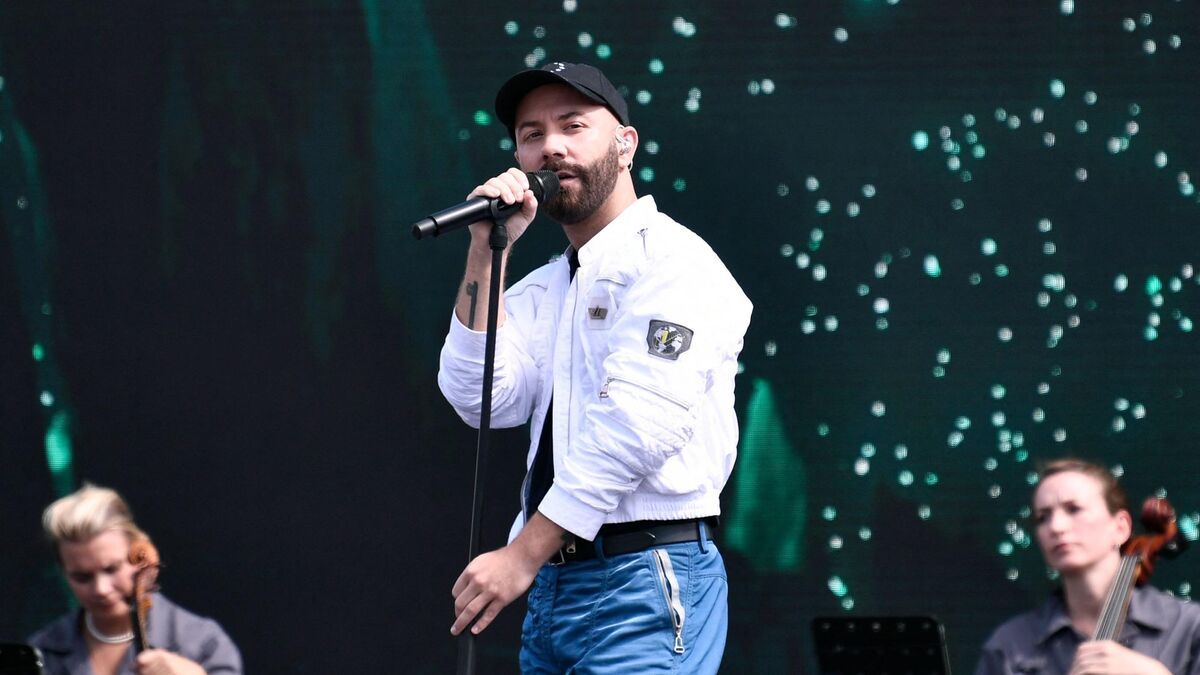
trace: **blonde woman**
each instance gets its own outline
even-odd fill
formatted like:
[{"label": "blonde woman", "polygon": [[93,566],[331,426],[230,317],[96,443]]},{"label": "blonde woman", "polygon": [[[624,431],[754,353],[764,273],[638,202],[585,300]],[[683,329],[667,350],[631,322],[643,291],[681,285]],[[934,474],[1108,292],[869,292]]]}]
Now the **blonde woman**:
[{"label": "blonde woman", "polygon": [[191,614],[155,592],[145,636],[152,648],[140,651],[131,648],[134,637],[131,607],[136,567],[130,560],[130,546],[150,539],[134,522],[129,507],[114,490],[88,485],[79,490],[52,503],[43,513],[43,528],[55,547],[64,575],[80,606],[42,629],[28,640],[42,651],[48,675],[162,675],[240,674],[243,670],[239,651],[217,622]]}]

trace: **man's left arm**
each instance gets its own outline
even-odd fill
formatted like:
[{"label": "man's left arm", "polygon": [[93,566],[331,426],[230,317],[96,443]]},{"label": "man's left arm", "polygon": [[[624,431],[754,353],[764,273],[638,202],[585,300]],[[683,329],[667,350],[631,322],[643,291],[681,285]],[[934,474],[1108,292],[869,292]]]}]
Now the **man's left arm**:
[{"label": "man's left arm", "polygon": [[474,621],[471,632],[477,634],[484,630],[504,608],[528,589],[540,568],[563,544],[569,533],[539,513],[535,513],[514,541],[500,549],[482,554],[471,561],[456,581],[452,589],[455,602],[456,619],[450,630],[452,634],[458,635]]},{"label": "man's left arm", "polygon": [[[679,254],[651,262],[623,296],[607,340],[612,349],[602,364],[597,392],[581,392],[592,399],[584,407],[584,419],[552,486],[537,509],[547,517],[582,538],[592,540],[610,512],[647,477],[656,474],[669,459],[684,451],[713,452],[712,446],[724,442],[731,453],[737,441],[735,432],[726,439],[705,438],[692,443],[698,415],[732,415],[732,390],[739,350],[750,319],[751,305],[723,265],[710,251],[701,256]],[[730,407],[724,411],[710,407],[718,401]],[[712,395],[723,391],[724,398]]]}]

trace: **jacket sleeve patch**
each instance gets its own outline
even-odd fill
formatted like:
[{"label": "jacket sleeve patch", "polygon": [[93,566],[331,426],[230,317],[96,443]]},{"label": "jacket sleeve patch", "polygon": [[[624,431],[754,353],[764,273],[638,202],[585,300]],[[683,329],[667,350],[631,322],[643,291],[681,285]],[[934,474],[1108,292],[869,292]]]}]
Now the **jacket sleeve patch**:
[{"label": "jacket sleeve patch", "polygon": [[693,331],[681,325],[659,320],[650,320],[647,337],[648,353],[669,360],[677,360],[679,356],[690,348],[693,336]]}]

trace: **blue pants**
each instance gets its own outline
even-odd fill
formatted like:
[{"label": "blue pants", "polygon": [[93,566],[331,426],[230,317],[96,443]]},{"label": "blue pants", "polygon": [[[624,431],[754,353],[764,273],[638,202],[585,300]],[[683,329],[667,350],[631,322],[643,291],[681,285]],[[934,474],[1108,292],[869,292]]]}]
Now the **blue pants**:
[{"label": "blue pants", "polygon": [[528,612],[524,620],[520,664],[522,674],[595,675],[642,673],[717,673],[723,655],[728,624],[727,579],[722,557],[712,541],[673,544],[632,553],[541,568],[528,596]]}]

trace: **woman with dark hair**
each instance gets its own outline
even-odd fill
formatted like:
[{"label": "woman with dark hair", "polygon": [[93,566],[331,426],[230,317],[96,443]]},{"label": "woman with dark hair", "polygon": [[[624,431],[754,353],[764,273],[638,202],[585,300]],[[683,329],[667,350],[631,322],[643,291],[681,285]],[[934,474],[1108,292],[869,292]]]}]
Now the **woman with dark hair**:
[{"label": "woman with dark hair", "polygon": [[152,648],[136,653],[130,647],[134,640],[131,601],[137,567],[130,558],[131,546],[146,547],[150,538],[135,524],[127,504],[114,490],[89,485],[52,503],[43,513],[43,528],[55,545],[65,577],[80,606],[47,626],[28,640],[42,651],[47,675],[217,675],[241,675],[241,657],[235,645],[216,622],[194,615],[155,592],[145,636]]},{"label": "woman with dark hair", "polygon": [[1032,505],[1038,543],[1048,566],[1059,573],[1062,587],[1038,609],[1015,617],[999,627],[985,644],[975,675],[1043,674],[1098,675],[1133,674],[1141,675],[1200,674],[1200,606],[1183,602],[1147,585],[1135,588],[1119,640],[1092,640],[1106,597],[1120,566],[1122,544],[1131,536],[1132,522],[1125,495],[1108,468],[1077,458],[1052,462],[1042,469]]}]

